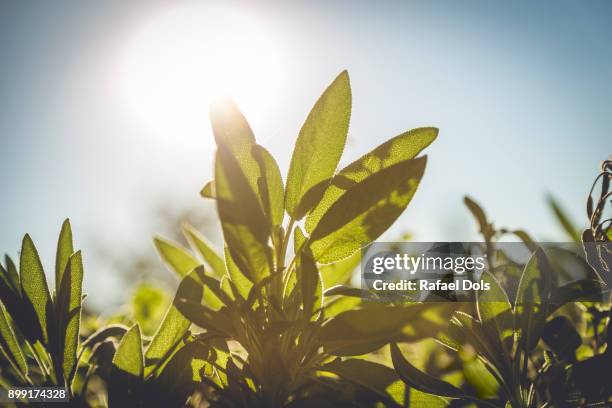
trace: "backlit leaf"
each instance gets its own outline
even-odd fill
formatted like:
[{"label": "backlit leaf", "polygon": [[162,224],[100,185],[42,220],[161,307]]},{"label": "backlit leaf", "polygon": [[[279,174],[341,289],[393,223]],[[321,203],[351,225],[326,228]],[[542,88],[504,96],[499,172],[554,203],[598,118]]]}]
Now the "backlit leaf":
[{"label": "backlit leaf", "polygon": [[190,254],[188,250],[175,243],[160,237],[155,237],[154,243],[161,258],[171,271],[175,272],[179,278],[183,278],[185,276],[196,267],[202,264]]},{"label": "backlit leaf", "polygon": [[[317,202],[324,189],[318,187],[332,176],[337,166],[343,152],[348,131],[351,109],[351,91],[348,73],[344,70],[324,92],[315,104],[302,127],[298,136],[293,153],[287,178],[285,205],[288,213],[294,218],[299,219]],[[315,194],[313,189],[319,189],[321,193]]]},{"label": "backlit leaf", "polygon": [[82,288],[83,276],[83,265],[81,253],[79,250],[71,256],[68,260],[57,295],[57,304],[58,334],[60,338],[59,344],[62,355],[62,367],[64,376],[70,384],[76,369],[79,333],[81,318]]},{"label": "backlit leaf", "polygon": [[551,194],[548,198],[548,203],[559,223],[568,236],[573,242],[580,243],[581,241],[581,234],[574,224],[570,218],[557,201]]},{"label": "backlit leaf", "polygon": [[33,309],[37,321],[29,322],[35,327],[34,331],[39,333],[44,344],[48,344],[49,338],[49,332],[48,327],[51,323],[49,320],[52,314],[52,307],[51,300],[45,275],[38,253],[33,242],[27,233],[23,239],[20,257],[21,288],[27,307]]},{"label": "backlit leaf", "polygon": [[271,233],[271,229],[253,189],[252,189],[236,159],[223,145],[219,145],[215,163],[215,177],[217,189],[217,205],[219,216],[221,220],[224,237],[233,260],[243,274],[253,282],[257,282],[270,273],[271,259],[271,254],[267,243]]},{"label": "backlit leaf", "polygon": [[272,155],[266,149],[259,145],[255,145],[252,152],[255,159],[259,165],[261,175],[257,182],[258,192],[262,202],[262,207],[272,225],[277,226],[282,224],[284,213],[284,198],[283,183],[279,167]]},{"label": "backlit leaf", "polygon": [[24,377],[26,377],[28,373],[28,366],[18,341],[12,328],[10,325],[8,315],[2,301],[0,301],[0,349],[5,353],[8,360],[13,367]]},{"label": "backlit leaf", "polygon": [[134,407],[138,406],[139,396],[142,384],[144,367],[141,335],[139,326],[135,325],[124,335],[112,360],[112,367],[108,391],[109,403],[109,407]]},{"label": "backlit leaf", "polygon": [[312,232],[322,217],[327,211],[343,194],[357,183],[388,167],[413,158],[436,139],[438,132],[437,128],[418,128],[401,134],[389,140],[350,164],[333,177],[322,198],[307,216],[305,225],[308,232]]},{"label": "backlit leaf", "polygon": [[409,203],[415,193],[423,174],[426,163],[426,156],[419,158],[405,161],[384,169],[356,184],[339,198],[322,217],[310,237],[310,246],[317,262],[330,263],[348,257],[363,246],[368,244],[375,240],[392,225]]},{"label": "backlit leaf", "polygon": [[199,274],[204,272],[200,269],[194,269],[183,278],[177,290],[173,303],[168,309],[164,318],[147,349],[145,355],[146,366],[144,372],[146,377],[160,364],[165,360],[183,337],[192,323],[177,309],[177,304],[180,299],[186,300],[197,303],[201,303],[204,290]]},{"label": "backlit leaf", "polygon": [[72,237],[72,232],[70,223],[68,219],[63,222],[57,245],[55,272],[55,288],[57,293],[61,285],[62,277],[68,263],[69,258],[74,252]]},{"label": "backlit leaf", "polygon": [[201,255],[204,260],[212,270],[215,276],[220,277],[224,276],[226,271],[225,264],[222,257],[215,251],[210,243],[193,227],[189,225],[185,225],[183,230],[186,237],[194,249]]}]

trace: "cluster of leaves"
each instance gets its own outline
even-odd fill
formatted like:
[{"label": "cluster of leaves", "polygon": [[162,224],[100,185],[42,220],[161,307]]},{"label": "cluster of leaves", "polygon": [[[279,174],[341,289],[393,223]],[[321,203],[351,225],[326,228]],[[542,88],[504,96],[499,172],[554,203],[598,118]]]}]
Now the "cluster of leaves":
[{"label": "cluster of leaves", "polygon": [[332,292],[326,296],[327,289],[348,282],[359,259],[361,247],[370,243],[388,229],[410,202],[423,175],[427,157],[416,156],[436,138],[438,130],[431,128],[415,129],[393,138],[336,172],[346,141],[351,109],[351,94],[347,72],[342,72],[324,92],[309,114],[299,134],[285,183],[274,159],[256,140],[246,120],[231,102],[217,105],[210,111],[217,148],[215,164],[215,178],[202,189],[202,196],[215,199],[226,245],[222,256],[191,228],[186,228],[187,239],[206,266],[184,248],[163,239],[155,240],[160,254],[173,271],[189,280],[195,272],[204,289],[203,302],[177,294],[173,307],[178,311],[175,320],[185,319],[185,328],[192,322],[203,331],[188,336],[200,347],[211,352],[201,379],[205,385],[198,390],[213,406],[369,406],[378,401],[390,406],[403,404],[406,389],[390,367],[361,359],[346,358],[371,352],[392,341],[416,341],[433,335],[446,325],[453,305],[426,306],[417,304],[401,305],[363,304]]},{"label": "cluster of leaves", "polygon": [[[560,247],[539,248],[525,231],[496,228],[477,203],[467,197],[465,202],[479,224],[490,269],[482,276],[493,288],[478,295],[472,303],[420,303],[391,298],[386,302],[363,300],[371,295],[349,284],[360,259],[360,249],[374,241],[394,223],[410,202],[424,174],[427,157],[418,155],[438,137],[436,128],[418,128],[396,136],[341,169],[337,169],[347,137],[352,103],[348,74],[344,71],[332,82],[313,107],[299,133],[285,181],[272,154],[258,144],[245,118],[231,101],[215,105],[210,112],[217,149],[213,179],[200,191],[202,196],[215,201],[225,241],[219,252],[197,231],[188,225],[183,228],[190,249],[163,238],[154,239],[160,257],[181,282],[156,331],[147,325],[144,335],[138,324],[108,324],[89,334],[81,323],[83,266],[80,252],[73,251],[71,224],[64,222],[58,244],[55,273],[55,293],[51,296],[36,248],[27,234],[23,241],[18,268],[8,255],[0,270],[0,385],[6,388],[22,385],[66,387],[73,406],[146,407],[269,407],[478,406],[523,408],[609,402],[612,386],[608,372],[612,362],[610,307],[604,277],[610,274],[610,220],[605,218],[612,167],[608,160],[602,167],[600,192],[588,200],[589,228],[582,235],[552,198],[551,208],[576,246],[585,243],[581,258]],[[462,378],[434,374],[404,356],[411,347],[423,347],[431,357],[441,357],[450,369],[462,368]],[[507,233],[517,236],[534,254],[524,265],[512,260],[498,243]]]},{"label": "cluster of leaves", "polygon": [[[436,336],[436,340],[448,349],[457,352],[463,361],[465,379],[471,380],[473,387],[463,389],[420,370],[406,360],[399,349],[393,345],[391,351],[393,363],[400,377],[409,385],[424,392],[455,399],[457,403],[476,402],[478,406],[510,407],[578,406],[586,404],[604,405],[610,402],[612,391],[609,370],[612,365],[612,347],[605,344],[612,339],[612,325],[610,321],[610,300],[605,296],[609,289],[601,274],[609,274],[609,270],[598,269],[602,257],[598,256],[597,265],[587,263],[590,245],[585,244],[581,256],[559,246],[539,247],[523,230],[511,231],[503,228],[498,229],[488,220],[484,211],[475,201],[466,196],[465,203],[477,221],[484,239],[490,272],[484,272],[482,278],[491,285],[491,290],[479,293],[474,302],[464,310],[454,312],[450,325]],[[496,243],[506,234],[515,234],[533,253],[527,264],[517,264]],[[550,198],[551,207],[570,238],[580,244],[580,235],[556,201]],[[599,247],[602,252],[610,251],[610,245]],[[607,240],[607,233],[598,235],[603,240]],[[579,274],[583,279],[568,280]],[[600,197],[608,198],[604,191]],[[583,235],[591,234],[589,229]]]},{"label": "cluster of leaves", "polygon": [[23,239],[18,268],[8,254],[5,259],[6,266],[0,266],[0,349],[4,358],[0,367],[2,371],[1,382],[4,387],[14,384],[37,386],[54,386],[67,387],[70,396],[77,368],[77,353],[79,346],[79,332],[81,315],[82,295],[83,265],[80,251],[74,251],[70,224],[67,219],[62,227],[58,243],[55,267],[55,292],[50,293],[43,268],[36,247],[28,234]]},{"label": "cluster of leaves", "polygon": [[[360,358],[349,358],[376,351],[389,342],[412,342],[433,336],[447,324],[453,309],[451,304],[367,304],[327,289],[347,283],[360,259],[360,250],[389,228],[409,204],[423,176],[427,156],[417,157],[438,136],[436,128],[420,128],[400,134],[337,171],[347,137],[352,103],[348,74],[344,71],[332,82],[313,107],[299,133],[285,183],[272,155],[257,143],[249,125],[232,102],[215,105],[210,114],[217,147],[213,180],[202,189],[202,196],[215,200],[224,236],[224,250],[219,254],[197,231],[187,226],[184,231],[194,252],[159,237],[155,241],[159,254],[181,281],[173,301],[153,337],[143,336],[138,325],[115,324],[101,328],[80,343],[78,336],[82,273],[80,253],[73,254],[69,224],[65,224],[58,247],[57,276],[58,297],[51,297],[34,248],[27,236],[21,255],[21,280],[10,260],[3,281],[1,300],[9,312],[2,311],[2,349],[10,366],[2,366],[3,384],[55,384],[70,387],[73,403],[115,407],[162,406],[206,405],[223,407],[338,406],[399,406],[430,397],[405,387],[391,367]],[[107,397],[88,398],[88,390],[101,378]],[[36,359],[40,366],[34,377],[29,359]]]}]

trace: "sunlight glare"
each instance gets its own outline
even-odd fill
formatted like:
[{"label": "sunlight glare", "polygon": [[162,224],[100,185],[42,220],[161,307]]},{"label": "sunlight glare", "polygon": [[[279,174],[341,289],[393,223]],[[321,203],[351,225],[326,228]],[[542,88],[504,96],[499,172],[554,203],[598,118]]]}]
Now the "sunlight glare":
[{"label": "sunlight glare", "polygon": [[281,85],[282,71],[278,52],[273,43],[271,36],[262,28],[261,23],[233,9],[198,5],[174,7],[165,11],[148,22],[138,31],[127,45],[121,71],[121,85],[128,108],[148,130],[164,137],[200,136],[209,129],[208,108],[211,102],[220,97],[228,97],[234,100],[249,119],[257,118],[265,114],[266,109],[276,96]]}]

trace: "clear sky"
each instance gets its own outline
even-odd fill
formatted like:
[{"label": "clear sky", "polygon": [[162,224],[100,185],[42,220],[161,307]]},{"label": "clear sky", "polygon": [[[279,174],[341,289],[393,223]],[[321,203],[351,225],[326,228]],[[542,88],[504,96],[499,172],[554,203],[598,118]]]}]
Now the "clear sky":
[{"label": "clear sky", "polygon": [[150,236],[156,231],[148,216],[159,204],[213,210],[198,197],[199,188],[210,178],[214,148],[207,115],[209,100],[221,92],[234,96],[253,126],[259,141],[277,156],[282,169],[286,171],[295,137],[310,107],[328,83],[343,69],[348,69],[353,89],[353,113],[345,163],[403,130],[421,126],[439,126],[440,137],[428,150],[430,160],[419,192],[388,238],[410,230],[418,240],[467,240],[476,238],[475,228],[461,201],[466,192],[481,202],[498,225],[524,228],[540,239],[564,239],[545,204],[546,193],[555,194],[574,218],[584,223],[584,200],[600,161],[612,153],[612,3],[608,1],[553,1],[291,2],[241,2],[3,1],[0,6],[0,249],[16,256],[22,234],[28,231],[39,244],[45,265],[53,265],[54,245],[61,221],[69,215],[87,264],[86,286],[94,305],[120,297],[121,290],[112,287],[114,272],[96,248],[102,245],[152,248]]}]

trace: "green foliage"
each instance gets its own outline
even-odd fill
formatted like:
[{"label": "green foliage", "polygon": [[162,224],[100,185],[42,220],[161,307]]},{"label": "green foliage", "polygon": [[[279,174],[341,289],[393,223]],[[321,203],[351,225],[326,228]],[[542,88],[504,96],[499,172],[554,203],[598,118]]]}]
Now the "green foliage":
[{"label": "green foliage", "polygon": [[62,227],[57,247],[56,270],[56,290],[53,298],[49,292],[44,271],[35,246],[29,235],[24,236],[20,257],[19,272],[11,259],[6,257],[6,267],[0,268],[0,313],[0,344],[2,352],[10,363],[12,370],[5,374],[12,385],[55,385],[67,387],[72,396],[73,390],[71,386],[75,377],[78,363],[79,335],[81,317],[83,270],[83,263],[80,251],[73,252],[71,224],[66,220]]},{"label": "green foliage", "polygon": [[[438,137],[436,128],[419,128],[397,135],[337,172],[347,136],[352,103],[349,79],[345,70],[333,81],[314,105],[298,135],[285,183],[275,159],[258,143],[246,119],[232,102],[218,103],[211,108],[211,121],[217,148],[213,180],[206,184],[200,194],[215,201],[223,233],[223,252],[219,252],[189,224],[182,229],[191,249],[159,237],[153,241],[163,262],[180,281],[172,303],[151,286],[141,286],[134,299],[131,317],[119,315],[105,323],[91,316],[81,321],[83,269],[82,252],[74,250],[69,220],[62,225],[55,259],[55,292],[51,295],[37,250],[28,234],[23,239],[18,268],[8,255],[0,269],[0,380],[1,386],[66,386],[74,406],[145,407],[313,407],[409,407],[475,406],[524,408],[608,403],[612,386],[606,374],[612,364],[610,303],[601,300],[607,289],[601,277],[610,272],[607,247],[583,245],[584,258],[560,247],[538,247],[526,231],[496,228],[479,204],[467,196],[464,201],[482,233],[490,271],[480,277],[492,286],[468,304],[401,302],[382,303],[378,296],[349,284],[361,257],[360,251],[386,231],[407,208],[423,176],[428,157],[418,155]],[[602,164],[600,193],[591,192],[587,205],[589,228],[579,237],[575,225],[551,197],[550,206],[565,232],[577,243],[609,243],[610,223],[604,216],[612,175],[612,163]],[[526,264],[517,263],[497,245],[508,233],[521,240],[533,254]],[[403,352],[416,349],[422,361],[408,361]],[[581,280],[567,280],[578,270]]]},{"label": "green foliage", "polygon": [[[451,350],[459,352],[463,366],[464,376],[473,389],[462,389],[420,370],[406,360],[396,346],[392,344],[391,355],[395,369],[402,380],[415,389],[434,395],[475,402],[479,406],[509,406],[513,407],[576,406],[578,401],[605,402],[609,396],[612,384],[600,379],[604,371],[603,364],[610,363],[608,347],[603,355],[597,355],[601,347],[600,323],[595,322],[592,328],[595,356],[582,361],[576,361],[576,354],[583,341],[572,321],[560,313],[570,314],[578,301],[601,299],[606,285],[587,267],[584,259],[572,264],[579,266],[583,275],[594,278],[561,282],[559,276],[569,268],[561,262],[569,259],[560,247],[538,247],[525,231],[513,231],[495,228],[479,205],[467,196],[465,202],[475,219],[484,238],[484,249],[488,256],[489,270],[497,273],[506,280],[517,279],[513,302],[494,275],[488,272],[483,272],[482,279],[491,285],[491,290],[478,293],[473,310],[455,311],[451,319],[451,324],[435,335],[439,343]],[[514,264],[497,246],[496,241],[508,233],[516,235],[534,253],[525,265]],[[541,339],[550,350],[543,350]],[[559,219],[561,224],[568,224],[568,220]],[[590,313],[596,315],[598,309],[591,309]],[[610,314],[608,303],[607,309],[603,316]],[[506,287],[513,287],[512,283],[506,282]],[[555,262],[548,255],[553,253]],[[514,274],[517,267],[521,274]]]},{"label": "green foliage", "polygon": [[347,71],[343,71],[323,93],[312,109],[300,131],[291,160],[287,181],[285,207],[289,215],[298,220],[317,203],[334,173],[343,153],[348,131],[352,105],[351,90]]},{"label": "green foliage", "polygon": [[[354,401],[359,396],[358,406],[370,406],[377,402],[402,405],[407,391],[392,369],[374,362],[336,359],[375,351],[391,341],[415,341],[434,335],[447,324],[452,312],[451,304],[433,307],[421,305],[385,306],[360,303],[341,303],[342,296],[335,293],[329,303],[323,293],[329,286],[347,283],[360,258],[359,249],[373,241],[391,225],[408,205],[424,172],[426,159],[416,157],[437,135],[437,129],[425,128],[405,133],[382,145],[333,176],[347,136],[351,105],[348,75],[343,72],[328,88],[314,106],[299,134],[284,188],[276,160],[256,140],[245,118],[231,102],[220,103],[211,109],[211,120],[218,149],[215,160],[215,179],[204,187],[201,195],[215,199],[224,237],[224,252],[221,256],[192,228],[185,228],[187,239],[203,261],[197,266],[189,264],[198,275],[203,288],[202,299],[188,298],[179,286],[173,305],[187,321],[171,309],[159,332],[169,320],[174,337],[157,341],[155,336],[145,356],[145,377],[149,370],[150,351],[162,344],[180,343],[177,347],[199,349],[204,363],[202,381],[209,386],[198,390],[212,406],[298,406],[315,401]],[[307,236],[295,223],[306,215]],[[175,271],[164,249],[158,246],[162,258]],[[351,391],[345,396],[334,392],[348,385]],[[188,330],[188,321],[198,326]],[[382,373],[372,377],[370,370]],[[293,239],[293,254],[288,253]]]}]

